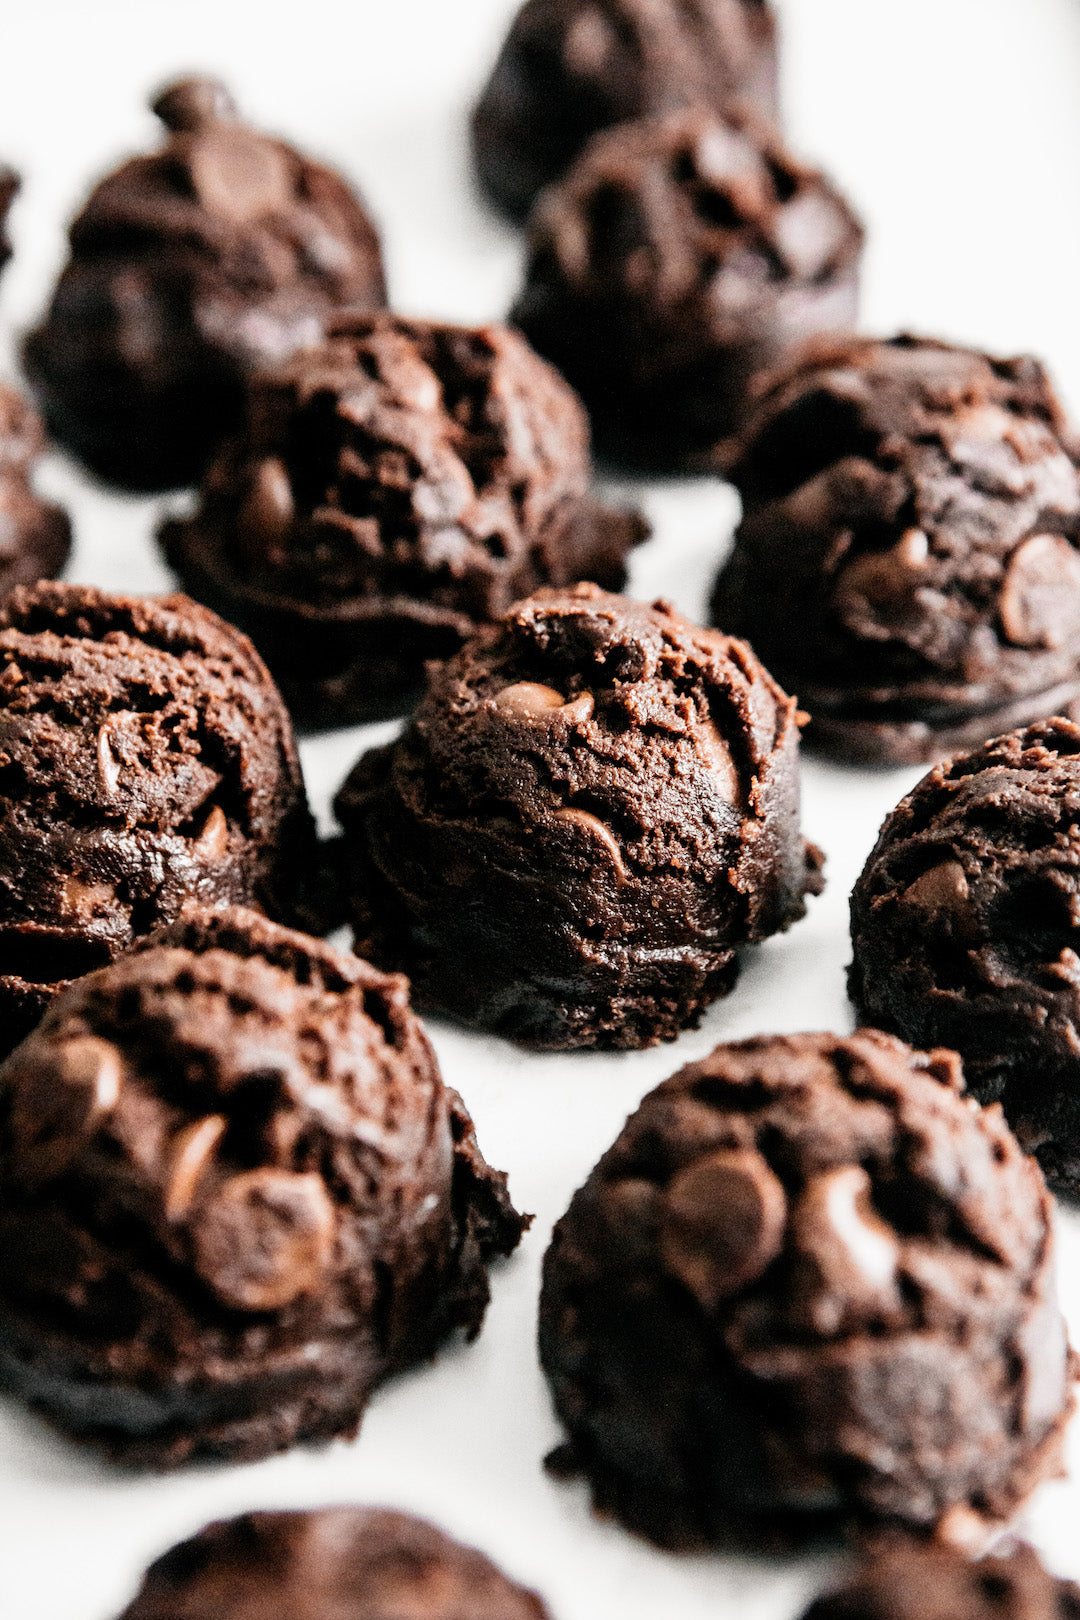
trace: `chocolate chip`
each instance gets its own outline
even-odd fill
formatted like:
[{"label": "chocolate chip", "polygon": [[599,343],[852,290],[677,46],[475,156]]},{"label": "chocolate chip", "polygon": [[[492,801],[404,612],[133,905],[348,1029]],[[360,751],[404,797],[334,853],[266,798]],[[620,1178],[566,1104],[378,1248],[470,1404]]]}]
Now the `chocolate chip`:
[{"label": "chocolate chip", "polygon": [[788,1206],[782,1185],[760,1154],[752,1151],[721,1151],[688,1166],[676,1176],[667,1189],[661,1237],[661,1253],[665,1267],[681,1280],[708,1310],[761,1275],[782,1246]]},{"label": "chocolate chip", "polygon": [[178,1133],[174,1147],[172,1167],[164,1197],[165,1214],[168,1220],[175,1221],[183,1218],[191,1203],[197,1187],[210,1165],[227,1124],[223,1115],[211,1115],[198,1120]]},{"label": "chocolate chip", "polygon": [[792,1231],[795,1247],[811,1263],[800,1290],[802,1311],[818,1334],[831,1335],[852,1319],[889,1314],[897,1307],[896,1274],[900,1248],[895,1232],[876,1214],[871,1201],[872,1185],[868,1173],[861,1165],[847,1165],[810,1178],[792,1214]]},{"label": "chocolate chip", "polygon": [[107,726],[102,726],[97,736],[97,765],[99,778],[105,791],[110,797],[115,796],[119,785],[120,764],[113,753],[110,745]]},{"label": "chocolate chip", "polygon": [[246,225],[263,216],[285,209],[291,201],[292,193],[290,170],[283,152],[267,139],[242,127],[216,124],[199,131],[188,155],[188,165],[194,189],[201,204],[213,213],[237,226]]},{"label": "chocolate chip", "polygon": [[555,811],[555,820],[574,825],[589,837],[599,842],[607,853],[615,867],[620,879],[625,879],[627,875],[620,847],[612,833],[599,818],[589,812],[571,807]]},{"label": "chocolate chip", "polygon": [[316,1290],[332,1254],[335,1232],[335,1210],[319,1175],[296,1174],[267,1166],[233,1176],[198,1213],[193,1232],[196,1268],[222,1301],[242,1311],[278,1310],[301,1295]]},{"label": "chocolate chip", "polygon": [[1069,642],[1080,633],[1080,552],[1061,535],[1040,534],[1030,537],[1013,553],[1007,568],[999,605],[1001,624],[1007,639],[1016,646],[1055,649]]},{"label": "chocolate chip", "polygon": [[60,1045],[57,1051],[55,1075],[62,1084],[81,1094],[86,1105],[86,1124],[112,1109],[118,1100],[122,1083],[122,1067],[118,1052],[109,1042],[90,1036],[71,1039]]},{"label": "chocolate chip", "polygon": [[539,718],[548,712],[562,707],[564,702],[562,695],[553,688],[538,683],[522,682],[503,688],[493,699],[495,707],[502,712],[518,718],[528,719]]},{"label": "chocolate chip", "polygon": [[247,493],[240,508],[237,521],[240,543],[249,561],[256,565],[287,535],[296,512],[290,479],[286,467],[278,457],[268,457],[258,462],[252,472]]},{"label": "chocolate chip", "polygon": [[929,912],[956,911],[965,906],[969,897],[969,887],[966,875],[961,865],[954,860],[947,860],[930,868],[905,889],[902,897],[904,902]]},{"label": "chocolate chip", "polygon": [[213,805],[196,840],[194,853],[201,859],[213,863],[222,860],[228,851],[229,833],[227,818],[220,805]]},{"label": "chocolate chip", "polygon": [[882,552],[867,552],[856,556],[838,576],[835,588],[836,611],[845,623],[866,633],[866,613],[887,625],[898,622],[914,610],[914,592],[923,579],[929,554],[928,536],[921,529],[909,528],[891,548]]},{"label": "chocolate chip", "polygon": [[209,124],[233,121],[237,116],[237,109],[226,87],[216,78],[206,76],[192,76],[172,83],[160,92],[152,103],[152,111],[171,132],[198,130]]}]

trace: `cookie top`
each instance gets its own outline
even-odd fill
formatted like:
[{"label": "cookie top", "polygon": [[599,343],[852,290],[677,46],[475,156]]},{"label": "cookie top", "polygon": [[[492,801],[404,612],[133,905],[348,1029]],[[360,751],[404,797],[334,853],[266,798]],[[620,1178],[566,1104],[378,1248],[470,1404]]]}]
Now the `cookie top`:
[{"label": "cookie top", "polygon": [[[587,421],[575,395],[517,334],[499,325],[470,328],[378,315],[338,321],[328,339],[254,385],[245,435],[221,454],[204,481],[200,509],[192,520],[167,525],[162,538],[171,564],[200,596],[216,593],[265,648],[295,710],[308,719],[321,701],[316,686],[333,647],[351,631],[350,656],[364,665],[367,690],[354,693],[357,706],[375,709],[382,697],[400,702],[420,678],[424,656],[450,655],[473,630],[504,612],[518,596],[539,585],[592,577],[620,585],[626,552],[646,531],[631,514],[605,512],[586,497],[591,468]],[[390,643],[409,629],[418,644],[405,682]],[[307,634],[304,670],[292,649],[283,616],[293,619],[292,636]],[[323,719],[356,719],[338,707]]]},{"label": "cookie top", "polygon": [[1028,714],[1040,718],[1074,694],[1080,660],[1080,488],[1075,442],[1044,370],[1031,358],[1002,359],[928,340],[902,336],[891,341],[820,341],[764,388],[731,475],[744,499],[744,517],[712,602],[715,621],[748,637],[828,731],[829,744],[848,727],[852,752],[874,755],[874,723],[885,728],[876,749],[883,758],[929,758],[965,719],[984,726],[979,738],[1010,726],[1009,704],[1049,700]]},{"label": "cookie top", "polygon": [[198,76],[170,84],[153,102],[166,136],[157,152],[130,159],[99,183],[70,227],[71,260],[61,276],[45,320],[26,340],[25,364],[54,434],[102,476],[127,487],[163,488],[193,480],[212,446],[238,422],[245,377],[320,338],[328,316],[342,307],[375,308],[386,302],[378,235],[358,197],[338,173],[242,122],[225,88],[216,80]]},{"label": "cookie top", "polygon": [[474,153],[480,182],[494,202],[513,215],[524,215],[542,187],[560,176],[595,131],[630,120],[665,113],[681,106],[701,105],[724,114],[746,104],[770,116],[776,112],[776,19],[765,0],[527,0],[517,14],[473,117]]},{"label": "cookie top", "polygon": [[411,1515],[379,1509],[343,1507],[308,1511],[247,1513],[236,1519],[216,1522],[162,1556],[150,1568],[138,1595],[121,1620],[346,1620],[546,1620],[547,1611],[538,1597],[510,1581],[487,1558]]},{"label": "cookie top", "polygon": [[1080,900],[1080,727],[1058,718],[999,738],[933,769],[889,815],[852,894],[851,995],[862,1015],[917,1041],[947,1041],[962,1053],[970,1085],[982,1099],[1000,1100],[1021,1141],[1037,1155],[1051,1180],[1068,1188],[1080,1186],[1080,1132],[1074,1106],[1080,1036],[1080,962],[1075,949]]},{"label": "cookie top", "polygon": [[5,1011],[2,1048],[9,1051],[62,983],[103,964],[139,937],[175,917],[186,901],[254,903],[277,915],[294,916],[302,883],[314,859],[315,842],[290,721],[267,670],[245,637],[185,597],[131,598],[83,587],[43,582],[14,590],[0,605],[0,1006]]},{"label": "cookie top", "polygon": [[[480,1157],[461,1103],[444,1085],[428,1040],[409,1007],[407,983],[248,910],[190,911],[169,929],[66,990],[0,1071],[0,1226],[11,1249],[0,1283],[6,1343],[37,1345],[36,1364],[60,1370],[47,1409],[129,1458],[171,1464],[193,1453],[251,1457],[306,1435],[303,1423],[283,1435],[275,1424],[303,1376],[316,1382],[303,1397],[314,1432],[350,1432],[371,1386],[388,1372],[429,1354],[452,1327],[478,1328],[487,1298],[484,1261],[515,1246],[523,1226],[506,1198],[505,1183]],[[338,1425],[321,1423],[320,1401],[326,1401]]]},{"label": "cookie top", "polygon": [[559,1221],[545,1262],[540,1351],[570,1443],[570,1460],[589,1476],[598,1503],[657,1541],[684,1546],[839,1519],[961,1539],[1011,1515],[1040,1479],[1055,1469],[1070,1402],[1066,1338],[1052,1277],[1051,1202],[1036,1164],[1024,1154],[999,1113],[964,1098],[958,1057],[949,1051],[918,1052],[872,1029],[847,1037],[819,1034],[766,1037],[722,1046],[650,1093]]},{"label": "cookie top", "polygon": [[732,981],[736,948],[785,927],[804,912],[804,892],[817,887],[817,852],[808,852],[798,829],[797,711],[744,644],[692,625],[663,601],[647,606],[584,584],[569,590],[537,592],[439,668],[400,741],[363,758],[338,797],[359,948],[409,971],[420,1003],[536,1045],[640,1045],[671,1036]]},{"label": "cookie top", "polygon": [[802,1620],[955,1620],[958,1615],[967,1620],[1076,1620],[1080,1612],[1080,1588],[1073,1582],[1054,1578],[1042,1565],[1034,1549],[1024,1544],[974,1562],[954,1548],[938,1545],[908,1546],[887,1550],[852,1573],[842,1585],[814,1601]]},{"label": "cookie top", "polygon": [[605,130],[593,138],[559,182],[546,191],[530,218],[527,277],[512,318],[578,388],[591,411],[599,443],[629,457],[679,465],[708,455],[739,423],[752,373],[775,362],[784,349],[817,331],[848,327],[854,320],[862,227],[849,206],[821,173],[797,161],[772,125],[748,113],[721,116],[701,105]]}]

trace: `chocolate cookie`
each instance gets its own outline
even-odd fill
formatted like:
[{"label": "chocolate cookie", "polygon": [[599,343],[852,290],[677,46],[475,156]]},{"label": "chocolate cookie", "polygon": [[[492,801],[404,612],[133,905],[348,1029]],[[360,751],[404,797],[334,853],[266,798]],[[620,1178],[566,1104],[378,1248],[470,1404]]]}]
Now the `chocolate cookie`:
[{"label": "chocolate cookie", "polygon": [[539,1597],[508,1580],[485,1556],[457,1542],[420,1519],[387,1510],[341,1507],[314,1511],[258,1512],[215,1523],[169,1551],[150,1567],[139,1593],[120,1620],[547,1620],[547,1611]]},{"label": "chocolate cookie", "polygon": [[744,514],[730,558],[718,580],[712,604],[713,622],[746,638],[811,712],[810,740],[842,759],[905,764],[929,760],[1014,726],[1080,707],[1080,484],[1074,439],[1043,368],[1031,358],[1005,360],[927,340],[903,337],[892,340],[821,341],[764,387],[731,476],[743,496]]},{"label": "chocolate cookie", "polygon": [[1023,1145],[1037,1155],[1050,1182],[1065,1190],[1080,1193],[1080,969],[1076,933],[1080,909],[1080,727],[1062,718],[1003,736],[932,770],[887,818],[850,899],[854,959],[849,972],[850,995],[862,1015],[916,1042],[946,1042],[961,1052],[971,1090],[984,1102],[999,1101]]},{"label": "chocolate cookie", "polygon": [[320,338],[328,316],[341,307],[378,308],[386,302],[378,236],[357,195],[336,172],[240,122],[228,94],[215,79],[195,78],[172,83],[152,104],[168,133],[157,153],[128,161],[98,185],[70,228],[71,254],[43,323],[27,339],[23,359],[53,435],[101,477],[126,488],[156,490],[194,482],[217,443],[239,423],[246,378]]},{"label": "chocolate cookie", "polygon": [[771,126],[749,116],[726,122],[704,107],[616,127],[594,137],[562,180],[547,190],[530,218],[527,278],[512,317],[540,352],[556,363],[586,401],[598,448],[625,463],[669,470],[723,462],[722,442],[742,423],[752,376],[811,333],[850,329],[856,318],[862,227],[846,203],[821,174],[792,158]]},{"label": "chocolate cookie", "polygon": [[914,1546],[910,1544],[889,1549],[853,1573],[842,1586],[814,1601],[802,1620],[1080,1620],[1080,1586],[1054,1577],[1043,1568],[1033,1547],[1022,1545],[974,1563],[956,1549],[940,1545]]},{"label": "chocolate cookie", "polygon": [[873,1029],[847,1037],[819,1034],[767,1037],[721,1046],[650,1093],[558,1222],[545,1262],[540,1318],[540,1355],[570,1441],[549,1462],[587,1474],[597,1506],[662,1545],[689,1547],[820,1530],[839,1523],[965,1541],[1010,1518],[1038,1482],[1059,1469],[1073,1370],[1053,1281],[1052,1203],[1035,1162],[1022,1152],[997,1110],[983,1110],[963,1095],[959,1061],[951,1051],[918,1052]]},{"label": "chocolate cookie", "polygon": [[516,598],[540,586],[590,578],[616,589],[625,581],[625,553],[648,532],[636,514],[604,510],[587,495],[590,468],[587,421],[575,396],[515,333],[496,325],[473,329],[378,315],[339,323],[328,340],[253,387],[245,436],[222,452],[206,476],[195,517],[165,524],[161,537],[168,560],[192,594],[247,630],[266,658],[296,719],[308,726],[338,725],[402,710],[416,693],[426,659],[449,657],[477,628],[504,613]]},{"label": "chocolate cookie", "polygon": [[169,1468],[194,1456],[249,1460],[303,1441],[355,1434],[371,1390],[390,1373],[431,1356],[453,1329],[478,1332],[488,1299],[487,1262],[514,1249],[526,1224],[509,1203],[503,1176],[486,1166],[460,1098],[444,1086],[429,1042],[409,1007],[407,982],[242,909],[191,913],[147,944],[70,987],[0,1070],[0,1379],[68,1430],[128,1462]]},{"label": "chocolate cookie", "polygon": [[21,187],[21,177],[8,165],[0,163],[0,269],[4,266],[12,255],[12,248],[7,229],[7,218],[14,199]]},{"label": "chocolate cookie", "polygon": [[45,582],[17,589],[0,605],[0,1057],[21,1039],[64,983],[103,965],[144,934],[176,917],[185,902],[255,904],[281,918],[306,917],[299,899],[316,863],[316,844],[289,718],[262,662],[244,636],[184,597],[130,598]]},{"label": "chocolate cookie", "polygon": [[594,133],[615,124],[698,104],[725,114],[742,105],[754,106],[767,115],[775,115],[777,99],[776,19],[766,0],[526,0],[514,21],[472,119],[474,159],[481,185],[494,203],[512,216],[524,216],[540,189],[560,176]]},{"label": "chocolate cookie", "polygon": [[360,954],[410,973],[418,1005],[538,1048],[639,1047],[673,1037],[735,983],[740,948],[786,927],[805,913],[804,894],[820,889],[820,855],[799,832],[798,719],[795,708],[743,644],[691,624],[662,602],[647,607],[587,585],[539,593],[519,604],[438,670],[401,739],[363,756],[338,796],[348,899]]},{"label": "chocolate cookie", "polygon": [[71,524],[66,511],[36,495],[32,482],[33,467],[46,446],[39,418],[27,401],[16,391],[0,383],[0,599],[17,586],[56,576],[64,567],[71,551]]}]

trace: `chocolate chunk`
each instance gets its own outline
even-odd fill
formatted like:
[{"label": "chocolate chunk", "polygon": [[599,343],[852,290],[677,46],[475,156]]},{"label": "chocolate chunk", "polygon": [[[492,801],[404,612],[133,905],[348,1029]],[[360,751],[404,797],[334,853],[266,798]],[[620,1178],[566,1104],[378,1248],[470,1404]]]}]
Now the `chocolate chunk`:
[{"label": "chocolate chunk", "polygon": [[595,136],[559,183],[547,190],[530,219],[527,276],[511,318],[579,391],[590,413],[598,449],[633,466],[667,470],[723,463],[726,442],[746,413],[752,376],[812,333],[848,329],[855,322],[862,227],[846,203],[822,175],[792,158],[773,127],[744,113],[728,124],[701,106],[622,126]]},{"label": "chocolate chunk", "polygon": [[243,125],[225,88],[212,78],[178,80],[157,95],[152,105],[167,134],[157,153],[132,159],[99,183],[70,228],[71,253],[44,320],[25,342],[24,361],[52,434],[99,476],[126,489],[163,489],[194,482],[221,440],[239,428],[248,379],[320,338],[330,317],[343,308],[366,310],[384,306],[385,286],[377,233],[359,198],[340,175],[283,143]]},{"label": "chocolate chunk", "polygon": [[1002,359],[928,340],[902,337],[889,341],[820,339],[760,387],[731,475],[743,498],[743,519],[713,595],[712,618],[726,630],[744,636],[811,713],[808,740],[840,758],[873,763],[927,761],[1053,713],[1080,714],[1080,479],[1073,436],[1042,366],[1030,358]]},{"label": "chocolate chunk", "polygon": [[256,904],[285,920],[309,916],[301,898],[314,883],[316,843],[289,719],[262,662],[243,636],[185,597],[127,598],[80,587],[44,583],[17,589],[0,606],[0,1056],[12,1050],[62,984],[109,961],[139,937],[177,916],[186,902]]},{"label": "chocolate chunk", "polygon": [[1000,1101],[1020,1140],[1036,1153],[1050,1182],[1068,1191],[1080,1192],[1080,1120],[1075,1101],[1080,1083],[1080,966],[1076,954],[1080,921],[1080,727],[1061,718],[1003,736],[934,768],[887,818],[851,897],[853,955],[849,991],[862,1016],[920,1044],[947,1044],[961,1053],[970,1088],[983,1101]]},{"label": "chocolate chunk", "polygon": [[917,1051],[877,1030],[847,1036],[802,1033],[721,1045],[649,1094],[558,1221],[544,1264],[540,1319],[540,1356],[569,1441],[556,1460],[586,1474],[598,1509],[664,1546],[764,1545],[840,1527],[948,1539],[1000,1530],[1040,1482],[1058,1471],[1075,1373],[1054,1288],[1052,1204],[1036,1162],[1024,1154],[997,1109],[981,1109],[965,1096],[955,1053]]},{"label": "chocolate chunk", "polygon": [[401,739],[362,757],[338,796],[345,880],[358,950],[375,962],[409,972],[419,1005],[538,1048],[637,1047],[673,1037],[734,983],[741,947],[787,927],[804,914],[806,892],[818,892],[820,855],[799,836],[798,711],[743,644],[690,624],[662,601],[648,607],[584,584],[569,590],[540,592],[513,607],[437,672]]},{"label": "chocolate chunk", "polygon": [[625,580],[625,555],[648,531],[634,512],[606,509],[589,495],[588,424],[571,390],[517,335],[502,327],[465,328],[382,316],[339,322],[332,337],[252,389],[246,435],[223,451],[204,479],[200,507],[191,519],[167,522],[160,534],[166,556],[187,589],[250,633],[270,665],[298,722],[313,727],[355,722],[407,707],[419,688],[426,659],[449,657],[475,629],[504,613],[516,597],[539,586],[591,578],[616,588]]},{"label": "chocolate chunk", "polygon": [[725,116],[749,104],[771,118],[777,111],[776,19],[765,0],[527,0],[517,14],[473,116],[472,130],[475,161],[481,184],[493,203],[513,216],[523,216],[543,187],[560,177],[595,132],[634,119],[664,114],[678,107],[699,105]]},{"label": "chocolate chunk", "polygon": [[1017,1545],[973,1563],[959,1549],[938,1544],[919,1546],[910,1544],[886,1548],[851,1572],[841,1586],[817,1599],[806,1612],[802,1620],[959,1620],[1075,1620],[1080,1613],[1080,1586],[1052,1577],[1041,1564],[1033,1548]]},{"label": "chocolate chunk", "polygon": [[216,1522],[163,1555],[149,1568],[138,1595],[120,1620],[342,1620],[549,1620],[540,1598],[512,1582],[482,1554],[458,1543],[420,1519],[388,1510],[343,1507],[308,1511],[248,1513],[236,1519]]},{"label": "chocolate chunk", "polygon": [[68,989],[0,1069],[0,1380],[75,1435],[130,1463],[169,1467],[195,1456],[249,1460],[303,1441],[355,1434],[371,1390],[390,1373],[430,1357],[453,1329],[478,1332],[486,1308],[488,1262],[514,1249],[527,1222],[510,1206],[503,1177],[483,1161],[460,1098],[446,1088],[423,1030],[409,1008],[407,983],[244,909],[186,912],[184,919]]}]

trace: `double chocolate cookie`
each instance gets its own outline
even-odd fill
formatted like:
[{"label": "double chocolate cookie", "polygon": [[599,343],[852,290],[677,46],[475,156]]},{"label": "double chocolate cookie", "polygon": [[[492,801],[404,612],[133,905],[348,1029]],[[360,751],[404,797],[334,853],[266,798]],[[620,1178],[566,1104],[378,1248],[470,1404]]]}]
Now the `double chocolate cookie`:
[{"label": "double chocolate cookie", "polygon": [[139,1593],[120,1620],[547,1620],[547,1611],[539,1597],[510,1581],[487,1558],[412,1516],[386,1510],[342,1507],[310,1511],[248,1513],[236,1519],[217,1522],[170,1550],[150,1567]]},{"label": "double chocolate cookie", "polygon": [[167,133],[158,152],[128,161],[98,185],[70,228],[71,259],[61,275],[45,320],[25,342],[24,361],[52,434],[102,478],[131,489],[163,489],[195,481],[212,449],[240,420],[245,382],[252,373],[319,339],[328,316],[342,307],[379,308],[386,302],[378,236],[357,195],[338,173],[241,123],[226,90],[214,79],[194,78],[172,83],[152,104]]},{"label": "double chocolate cookie", "polygon": [[918,1052],[875,1030],[846,1037],[816,1034],[762,1038],[720,1047],[650,1093],[558,1222],[545,1262],[540,1318],[540,1355],[570,1441],[550,1462],[588,1475],[597,1505],[660,1544],[684,1547],[810,1531],[841,1522],[968,1542],[1011,1517],[1039,1481],[1059,1468],[1073,1372],[1053,1280],[1052,1204],[1036,1164],[1022,1151],[997,1110],[983,1110],[963,1095],[959,1061],[951,1051]]},{"label": "double chocolate cookie", "polygon": [[71,548],[71,523],[65,510],[37,496],[32,483],[33,468],[46,446],[41,422],[29,403],[15,390],[0,383],[0,599],[17,586],[56,576],[67,562]]},{"label": "double chocolate cookie", "polygon": [[745,415],[751,379],[792,345],[816,332],[848,330],[856,320],[862,228],[848,205],[820,173],[796,161],[771,126],[746,114],[726,120],[698,106],[652,120],[622,125],[594,137],[563,179],[546,192],[530,218],[527,279],[512,316],[539,351],[556,363],[586,401],[598,449],[629,464],[666,470],[723,464],[726,441]]},{"label": "double chocolate cookie", "polygon": [[481,184],[493,202],[513,216],[524,216],[540,189],[562,174],[593,133],[612,125],[697,104],[725,114],[745,104],[775,115],[777,98],[776,19],[766,0],[526,0],[514,21],[474,115],[472,129],[475,160]]},{"label": "double chocolate cookie", "polygon": [[938,1544],[926,1546],[907,1545],[890,1548],[852,1574],[844,1584],[812,1603],[802,1620],[1080,1620],[1080,1587],[1072,1582],[1055,1578],[1042,1566],[1034,1549],[1024,1544],[974,1563],[955,1549]]},{"label": "double chocolate cookie", "polygon": [[1005,360],[927,340],[903,337],[890,341],[820,341],[763,389],[731,476],[744,500],[744,517],[711,603],[714,622],[751,640],[759,654],[811,712],[810,739],[840,758],[868,762],[921,762],[1050,714],[1080,710],[1080,484],[1074,439],[1042,366],[1028,358]]},{"label": "double chocolate cookie", "polygon": [[307,726],[344,724],[403,709],[418,689],[426,659],[448,657],[476,630],[537,586],[589,578],[616,589],[625,580],[625,553],[647,533],[636,513],[606,510],[587,495],[590,461],[586,418],[570,389],[515,333],[496,325],[472,329],[382,315],[339,322],[330,338],[252,387],[246,432],[210,466],[194,517],[165,524],[161,537],[167,558],[189,591],[247,630],[266,658],[296,719]]},{"label": "double chocolate cookie", "polygon": [[573,590],[540,592],[519,604],[438,670],[400,740],[363,756],[338,796],[347,894],[360,953],[409,973],[420,1006],[539,1048],[638,1047],[673,1037],[733,986],[740,948],[784,928],[804,914],[804,894],[820,889],[820,853],[805,844],[800,832],[797,711],[744,644],[690,624],[663,602],[649,607],[582,584]]},{"label": "double chocolate cookie", "polygon": [[12,1050],[64,983],[105,964],[141,936],[177,916],[185,902],[254,904],[284,919],[307,916],[300,899],[316,867],[316,843],[289,718],[266,669],[245,637],[185,597],[130,598],[45,582],[17,589],[0,605],[0,1056]]},{"label": "double chocolate cookie", "polygon": [[478,1332],[488,1299],[487,1262],[514,1249],[526,1223],[509,1204],[504,1177],[487,1167],[460,1099],[445,1087],[426,1036],[409,1008],[407,982],[244,910],[191,913],[149,943],[69,988],[0,1070],[0,1379],[62,1426],[125,1461],[169,1468],[192,1456],[252,1459],[302,1441],[354,1434],[373,1387],[393,1371],[429,1357],[454,1328]]},{"label": "double chocolate cookie", "polygon": [[982,1101],[999,1101],[1023,1145],[1036,1154],[1052,1184],[1080,1193],[1080,882],[1080,726],[1057,719],[991,740],[975,751],[935,767],[888,817],[851,897],[853,957],[849,992],[861,1015],[917,1043],[944,1042],[961,1052],[970,1087]]}]

